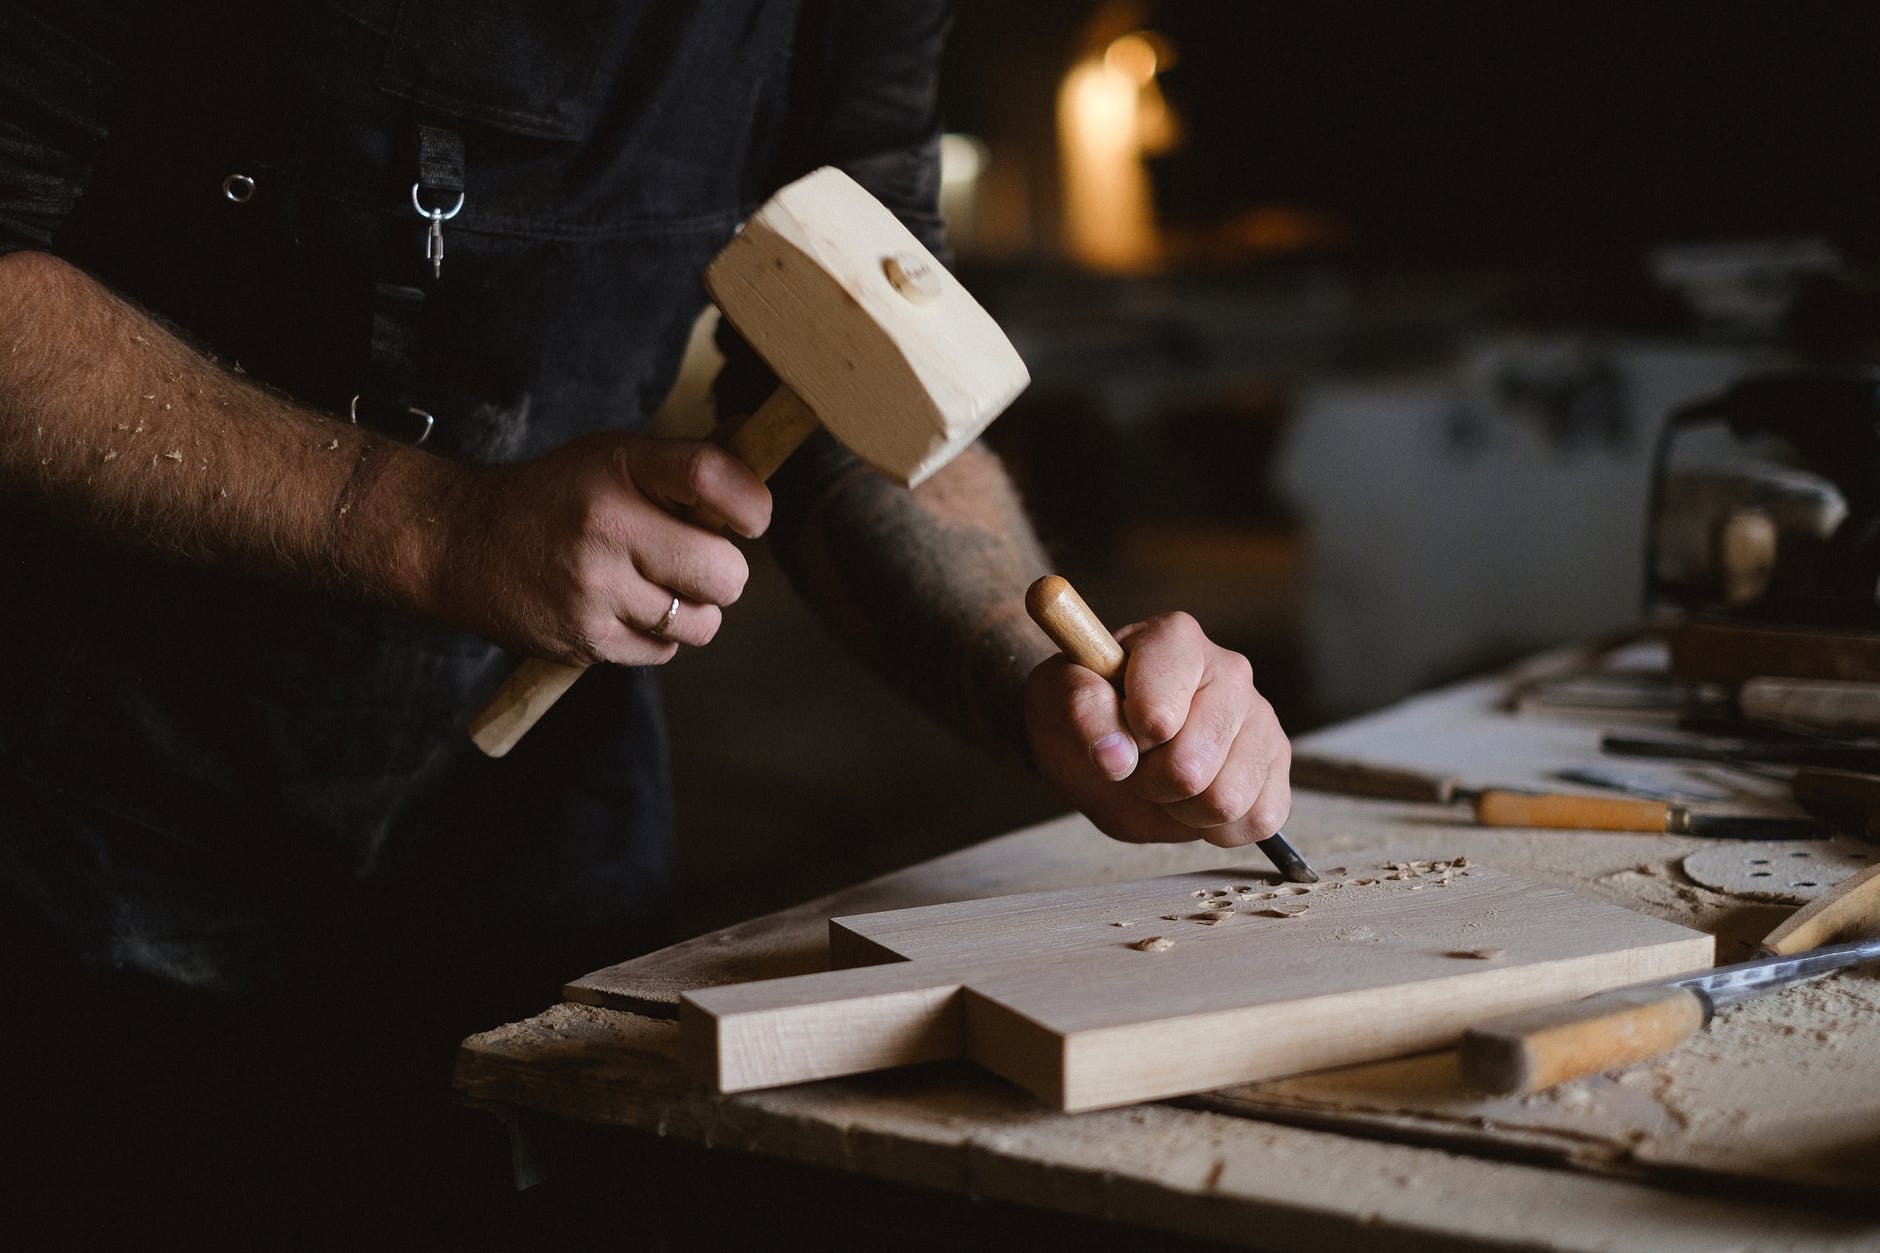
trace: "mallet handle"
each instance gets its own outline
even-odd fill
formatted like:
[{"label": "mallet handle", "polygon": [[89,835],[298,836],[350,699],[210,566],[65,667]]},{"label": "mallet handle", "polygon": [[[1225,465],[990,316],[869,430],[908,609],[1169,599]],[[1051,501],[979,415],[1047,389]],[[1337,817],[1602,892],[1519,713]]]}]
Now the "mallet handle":
[{"label": "mallet handle", "polygon": [[[503,757],[578,679],[585,669],[531,657],[516,668],[491,700],[469,723],[470,738],[490,757]],[[780,386],[753,414],[714,437],[765,481],[818,426],[818,418],[788,386]],[[724,520],[703,510],[693,513],[693,522],[716,531]]]}]

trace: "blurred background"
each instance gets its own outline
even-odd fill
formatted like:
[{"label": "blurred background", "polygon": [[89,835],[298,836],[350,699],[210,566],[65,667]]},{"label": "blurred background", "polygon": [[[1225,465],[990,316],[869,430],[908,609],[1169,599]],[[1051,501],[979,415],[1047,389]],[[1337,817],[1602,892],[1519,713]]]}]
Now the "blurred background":
[{"label": "blurred background", "polygon": [[[1272,3],[1261,0],[960,0],[946,71],[945,207],[957,270],[1019,346],[1035,383],[988,435],[1017,475],[1059,567],[1113,625],[1180,607],[1253,660],[1257,681],[1295,734],[1538,650],[1639,620],[1653,443],[1669,412],[1757,369],[1873,363],[1880,346],[1877,290],[1880,6],[1833,3],[1576,5]],[[833,646],[756,548],[752,586],[715,643],[669,667],[687,934],[766,911],[1060,811],[1036,784],[949,740]]]}]

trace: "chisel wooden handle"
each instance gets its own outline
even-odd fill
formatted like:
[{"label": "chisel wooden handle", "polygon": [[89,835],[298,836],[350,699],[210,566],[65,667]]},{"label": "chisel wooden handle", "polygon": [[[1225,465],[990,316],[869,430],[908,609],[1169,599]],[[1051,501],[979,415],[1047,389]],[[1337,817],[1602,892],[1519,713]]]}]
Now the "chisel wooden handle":
[{"label": "chisel wooden handle", "polygon": [[[509,677],[488,705],[472,719],[468,730],[475,744],[490,757],[503,757],[579,678],[585,668],[528,658]],[[714,437],[763,480],[767,480],[818,425],[817,417],[789,387],[779,387],[754,414]],[[725,520],[703,510],[693,512],[692,521],[711,530],[722,527]]]},{"label": "chisel wooden handle", "polygon": [[1851,875],[1792,915],[1763,939],[1760,948],[1767,953],[1786,956],[1842,940],[1880,932],[1880,863]]},{"label": "chisel wooden handle", "polygon": [[1553,794],[1538,795],[1508,790],[1490,789],[1475,796],[1476,820],[1487,826],[1619,831],[1666,832],[1671,808],[1661,801]]},{"label": "chisel wooden handle", "polygon": [[1704,1001],[1689,989],[1666,986],[1618,989],[1562,1005],[1552,1005],[1509,1015],[1469,1028],[1460,1041],[1458,1057],[1462,1077],[1469,1086],[1486,1092],[1507,1094],[1534,1092],[1578,1077],[1636,1062],[1666,1052],[1702,1029],[1707,1019]]},{"label": "chisel wooden handle", "polygon": [[1083,600],[1072,585],[1060,576],[1047,575],[1033,583],[1027,593],[1027,609],[1034,620],[1070,659],[1119,686],[1124,671],[1126,654],[1120,644]]},{"label": "chisel wooden handle", "polygon": [[[1121,693],[1124,686],[1126,655],[1122,647],[1067,580],[1055,575],[1047,575],[1034,582],[1027,591],[1026,604],[1032,618],[1072,661],[1099,674]],[[1253,844],[1268,857],[1286,880],[1302,883],[1317,883],[1319,876],[1291,845],[1281,830]]]}]

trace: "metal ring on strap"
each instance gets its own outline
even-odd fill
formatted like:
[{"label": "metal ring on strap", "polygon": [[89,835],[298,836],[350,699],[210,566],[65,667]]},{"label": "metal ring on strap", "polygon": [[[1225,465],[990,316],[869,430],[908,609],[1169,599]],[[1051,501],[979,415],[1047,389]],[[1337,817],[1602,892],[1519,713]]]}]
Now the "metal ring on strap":
[{"label": "metal ring on strap", "polygon": [[[406,406],[406,412],[415,417],[422,419],[424,426],[415,439],[411,441],[414,446],[423,444],[431,433],[435,424],[435,420],[432,414],[414,406]],[[351,399],[349,406],[349,417],[354,426],[359,424],[357,410],[361,395],[355,394]]]},{"label": "metal ring on strap", "polygon": [[422,202],[420,195],[422,184],[414,181],[411,188],[411,199],[415,210],[420,216],[429,220],[444,221],[450,220],[458,214],[464,205],[465,195],[463,191],[458,191],[456,202],[449,210],[427,209]]}]

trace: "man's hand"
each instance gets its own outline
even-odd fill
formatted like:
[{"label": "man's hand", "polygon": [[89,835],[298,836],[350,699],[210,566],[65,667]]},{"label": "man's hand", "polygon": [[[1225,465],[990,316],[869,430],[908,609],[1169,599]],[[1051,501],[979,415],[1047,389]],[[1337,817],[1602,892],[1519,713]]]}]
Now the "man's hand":
[{"label": "man's hand", "polygon": [[[448,496],[443,541],[434,555],[436,615],[533,655],[579,666],[603,662],[636,665],[664,663],[683,645],[709,643],[721,624],[721,608],[738,600],[748,576],[748,564],[733,542],[689,518],[695,508],[718,515],[739,535],[756,538],[770,525],[770,494],[761,481],[732,454],[709,442],[600,434],[583,437],[536,461],[481,471]],[[662,626],[675,596],[681,600],[673,621]]]},{"label": "man's hand", "polygon": [[1109,836],[1129,842],[1174,842],[1200,839],[1225,848],[1265,839],[1280,829],[1290,812],[1290,746],[1269,703],[1255,689],[1248,660],[1211,642],[1192,617],[1174,612],[1115,632],[1127,653],[1123,697],[1100,676],[1059,654],[1035,667],[1025,685],[1025,717],[1033,758],[1044,777]]}]

